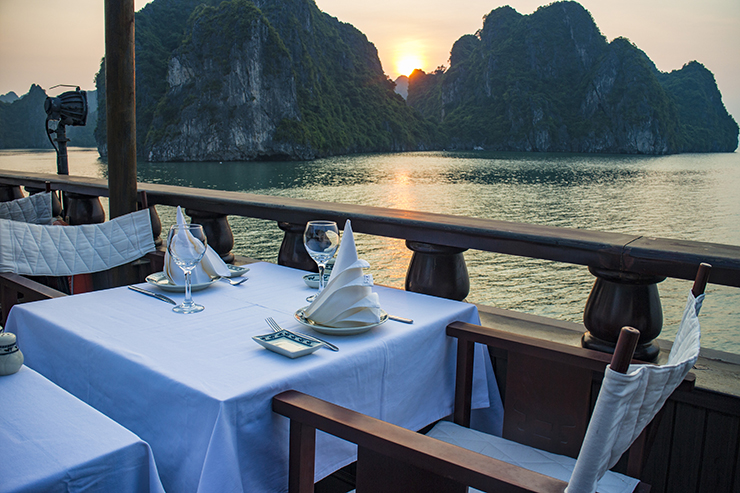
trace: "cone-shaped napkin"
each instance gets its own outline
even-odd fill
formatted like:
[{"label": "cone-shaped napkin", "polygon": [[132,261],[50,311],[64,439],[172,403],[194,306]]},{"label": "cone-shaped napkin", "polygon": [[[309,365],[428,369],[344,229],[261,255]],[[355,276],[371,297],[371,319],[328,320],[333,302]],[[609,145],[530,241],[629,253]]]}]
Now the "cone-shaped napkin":
[{"label": "cone-shaped napkin", "polygon": [[347,219],[337,258],[328,283],[324,289],[304,312],[305,316],[320,325],[340,328],[361,326],[380,322],[382,311],[380,307],[378,295],[372,292],[373,281],[372,276],[364,274],[362,269],[369,267],[369,263],[364,260],[358,259],[350,221]]},{"label": "cone-shaped napkin", "polygon": [[[229,269],[217,253],[208,245],[206,252],[201,261],[191,273],[191,280],[192,284],[197,284],[209,282],[212,278],[221,276],[228,277],[230,273]],[[184,272],[174,261],[170,256],[169,252],[165,252],[164,263],[164,271],[170,281],[177,285],[184,285],[185,281]],[[177,225],[185,225],[185,219],[180,206],[177,206]],[[186,240],[177,244],[181,245],[187,245],[192,243]],[[179,234],[184,235],[189,233],[183,230]]]}]

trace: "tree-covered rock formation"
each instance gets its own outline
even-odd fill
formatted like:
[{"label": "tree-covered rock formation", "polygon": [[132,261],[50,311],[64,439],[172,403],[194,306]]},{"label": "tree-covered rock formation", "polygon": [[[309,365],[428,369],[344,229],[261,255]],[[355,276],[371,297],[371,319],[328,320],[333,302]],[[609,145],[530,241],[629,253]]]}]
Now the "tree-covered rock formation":
[{"label": "tree-covered rock formation", "polygon": [[678,72],[661,73],[644,53],[623,37],[607,42],[588,12],[576,2],[552,3],[529,15],[521,15],[510,7],[497,8],[485,17],[483,27],[474,35],[464,35],[452,46],[449,69],[428,74],[418,71],[409,77],[408,104],[439,125],[446,138],[444,145],[465,150],[478,147],[495,150],[624,153],[664,154],[668,153],[734,151],[738,143],[738,126],[725,109],[712,74],[698,62],[691,62]]},{"label": "tree-covered rock formation", "polygon": [[45,129],[46,114],[44,108],[44,103],[47,97],[46,93],[40,86],[33,84],[30,88],[28,93],[12,102],[0,102],[0,149],[21,148],[52,148]]},{"label": "tree-covered rock formation", "polygon": [[[154,161],[203,160],[304,159],[316,156],[355,152],[415,150],[434,145],[436,125],[425,120],[407,106],[383,72],[374,46],[358,30],[320,11],[312,0],[226,0],[155,0],[136,14],[137,152]],[[105,155],[105,123],[102,117],[96,135],[101,153]],[[97,78],[99,104],[104,108],[104,64]]]},{"label": "tree-covered rock formation", "polygon": [[[9,98],[10,102],[0,102],[0,149],[20,149],[24,148],[37,149],[51,149],[52,145],[46,131],[46,121],[45,102],[47,98],[46,90],[33,83],[28,93],[19,98],[12,93],[15,98]],[[87,126],[67,126],[65,130],[69,146],[84,147],[95,147],[95,141],[93,133],[97,116],[95,91],[87,93],[89,109],[88,108]]]}]

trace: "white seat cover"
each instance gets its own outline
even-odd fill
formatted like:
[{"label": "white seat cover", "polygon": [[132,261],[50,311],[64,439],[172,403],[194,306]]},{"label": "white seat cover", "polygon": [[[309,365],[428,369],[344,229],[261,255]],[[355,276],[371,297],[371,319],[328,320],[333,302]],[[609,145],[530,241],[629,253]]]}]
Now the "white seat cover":
[{"label": "white seat cover", "polygon": [[22,198],[6,202],[0,202],[0,219],[5,219],[37,224],[49,224],[53,221],[51,201],[51,193],[47,192],[32,195]]},{"label": "white seat cover", "polygon": [[705,294],[695,297],[690,291],[681,323],[666,365],[630,365],[627,374],[618,373],[607,367],[601,389],[577,460],[544,451],[444,421],[438,423],[427,435],[511,464],[519,466],[569,483],[565,493],[630,493],[640,481],[610,470],[662,407],[666,400],[683,380],[698,358],[700,349],[700,327],[698,316]]},{"label": "white seat cover", "polygon": [[[426,435],[508,463],[564,481],[568,481],[570,477],[576,462],[573,458],[547,452],[475,430],[464,427],[448,421],[440,421]],[[638,483],[636,479],[617,473],[609,471],[598,484],[598,492],[603,493],[631,493]],[[471,493],[480,491],[474,488],[470,488]]]},{"label": "white seat cover", "polygon": [[11,272],[23,275],[40,275],[63,276],[98,272],[133,261],[155,249],[149,210],[143,210],[122,216],[100,224],[72,226],[40,225],[8,220],[0,218],[0,272]]},{"label": "white seat cover", "polygon": [[662,407],[666,400],[683,380],[698,358],[700,350],[700,327],[698,316],[705,294],[695,297],[690,291],[681,322],[666,365],[631,365],[626,374],[620,374],[608,368],[579,454],[578,461],[566,493],[592,493],[600,475],[616,464],[619,459]]}]

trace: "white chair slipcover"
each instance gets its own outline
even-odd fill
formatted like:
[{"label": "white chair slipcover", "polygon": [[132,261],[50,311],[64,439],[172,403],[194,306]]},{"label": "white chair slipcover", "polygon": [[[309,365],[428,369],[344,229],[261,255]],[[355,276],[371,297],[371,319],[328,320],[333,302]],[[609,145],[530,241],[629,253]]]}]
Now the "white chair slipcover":
[{"label": "white chair slipcover", "polygon": [[45,192],[14,200],[5,202],[0,202],[0,219],[4,219],[37,224],[50,224],[53,222],[52,211],[51,192]]},{"label": "white chair slipcover", "polygon": [[577,460],[547,452],[445,421],[438,423],[427,435],[554,478],[570,482],[565,493],[594,493],[597,489],[601,493],[631,493],[638,483],[636,479],[609,471],[663,406],[666,400],[683,380],[698,358],[700,347],[700,327],[698,316],[705,294],[695,297],[690,291],[680,326],[666,365],[630,365],[626,374],[618,373],[607,367],[601,389]]},{"label": "white chair slipcover", "polygon": [[155,249],[149,210],[143,210],[122,216],[103,223],[72,226],[43,225],[0,219],[0,272],[11,272],[22,275],[33,275],[66,276],[99,272],[136,260]]},{"label": "white chair slipcover", "polygon": [[618,373],[607,367],[603,383],[566,493],[583,493],[595,491],[597,482],[609,468],[613,467],[624,453],[658,412],[668,398],[683,380],[698,359],[700,348],[700,325],[698,316],[705,294],[695,297],[690,291],[682,319],[667,364],[661,366],[647,365],[630,365],[626,374]]}]

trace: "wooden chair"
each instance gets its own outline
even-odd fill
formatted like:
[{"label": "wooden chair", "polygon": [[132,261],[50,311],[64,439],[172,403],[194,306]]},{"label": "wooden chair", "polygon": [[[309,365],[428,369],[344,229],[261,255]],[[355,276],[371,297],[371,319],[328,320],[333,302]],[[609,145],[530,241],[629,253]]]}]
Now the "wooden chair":
[{"label": "wooden chair", "polygon": [[[510,492],[563,492],[568,483],[378,420],[295,391],[287,391],[273,398],[273,411],[290,418],[289,491],[293,493],[313,492],[315,445],[315,429],[321,430],[357,444],[358,450],[356,483],[358,492],[464,492],[470,486],[483,491]],[[637,342],[634,329],[623,329],[614,356],[592,350],[555,343],[470,324],[456,322],[447,326],[447,334],[458,339],[454,422],[461,426],[470,426],[473,351],[474,343],[487,344],[495,356],[495,366],[498,382],[505,382],[503,437],[538,449],[574,458],[578,455],[607,365],[611,362],[613,369],[626,370]],[[626,474],[638,478],[647,456],[654,429],[648,426],[633,443],[627,455]],[[695,297],[704,291],[709,268],[701,267],[692,291]],[[676,391],[692,390],[695,377],[689,373]],[[649,485],[640,482],[634,491],[649,491]]]},{"label": "wooden chair", "polygon": [[[0,273],[0,326],[4,326],[7,320],[8,315],[13,306],[19,303],[37,301],[65,296],[69,294],[32,279],[13,273]],[[141,271],[138,275],[136,282],[142,282],[144,277],[153,272],[159,272],[163,270],[163,252],[159,251],[149,252],[145,257],[131,263],[136,267],[141,267]]]},{"label": "wooden chair", "polygon": [[[143,219],[146,215],[143,211],[148,209],[146,193],[140,192],[142,207],[140,211],[110,221],[104,225],[91,225],[69,226],[62,221],[57,221],[51,226],[45,224],[30,226],[37,229],[30,237],[37,238],[42,228],[54,228],[63,227],[74,228],[80,231],[85,228],[95,237],[89,241],[95,244],[96,248],[108,249],[122,254],[119,258],[101,259],[93,263],[91,259],[85,258],[85,262],[75,261],[76,257],[86,257],[68,248],[60,248],[57,241],[49,241],[53,248],[39,254],[46,262],[40,262],[38,268],[30,262],[23,262],[17,258],[12,262],[0,263],[0,308],[3,312],[0,321],[4,326],[11,308],[19,302],[34,301],[62,296],[72,293],[71,285],[74,281],[74,293],[90,291],[95,288],[111,287],[115,285],[111,275],[113,270],[124,263],[129,263],[135,271],[123,281],[126,283],[141,282],[147,274],[163,269],[163,253],[156,250],[152,238],[151,245],[147,244],[147,235],[152,235],[151,218]],[[105,227],[134,217],[136,214],[137,235],[133,244],[137,245],[121,252],[117,250],[112,243],[105,243],[106,238],[95,229],[100,226]],[[3,236],[0,240],[0,244],[7,243],[5,247],[12,251],[19,252],[19,245]],[[7,216],[17,220],[19,213],[11,214],[15,209],[22,210],[21,206],[13,207],[6,203]],[[25,235],[23,227],[8,221],[5,226],[17,228]],[[13,202],[39,202],[31,196]],[[120,248],[126,248],[119,235],[117,242]],[[52,240],[58,235],[43,233]],[[97,276],[98,283],[93,282],[92,274]],[[44,202],[51,207],[51,202],[47,197]],[[49,229],[57,234],[61,230]],[[63,272],[56,272],[57,266]],[[32,212],[36,210],[25,207]]]}]

